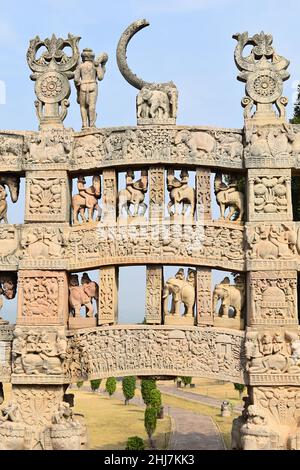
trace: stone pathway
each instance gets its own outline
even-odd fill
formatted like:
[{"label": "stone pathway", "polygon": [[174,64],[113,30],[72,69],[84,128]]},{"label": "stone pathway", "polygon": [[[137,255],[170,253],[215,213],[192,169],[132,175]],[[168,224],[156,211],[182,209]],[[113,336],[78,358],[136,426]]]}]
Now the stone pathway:
[{"label": "stone pathway", "polygon": [[[222,450],[226,449],[220,433],[217,427],[211,417],[203,415],[179,408],[165,406],[165,411],[170,415],[173,420],[174,428],[168,447],[169,450]],[[141,397],[139,396],[133,398],[130,403],[143,407],[145,406]],[[113,397],[124,401],[123,393],[119,392],[116,392]],[[162,392],[164,387],[160,387]],[[100,393],[105,394],[102,390]]]},{"label": "stone pathway", "polygon": [[170,415],[173,419],[175,423],[175,429],[171,437],[169,445],[169,450],[224,450],[225,448],[224,444],[219,431],[211,417],[194,413],[180,408],[167,407]]},{"label": "stone pathway", "polygon": [[[160,384],[160,388],[161,392],[170,395],[187,399],[187,400],[194,401],[214,407],[220,409],[221,404],[223,400],[212,397],[191,392],[170,386],[168,385]],[[238,412],[241,412],[243,408],[239,404],[233,409]]]}]

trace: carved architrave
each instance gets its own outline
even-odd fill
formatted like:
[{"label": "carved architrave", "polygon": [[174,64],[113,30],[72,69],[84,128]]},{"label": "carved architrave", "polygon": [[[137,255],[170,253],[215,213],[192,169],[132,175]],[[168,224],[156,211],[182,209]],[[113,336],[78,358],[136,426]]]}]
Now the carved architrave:
[{"label": "carved architrave", "polygon": [[197,317],[197,325],[214,325],[214,319],[212,305],[212,276],[211,269],[201,267],[197,268],[196,293]]},{"label": "carved architrave", "polygon": [[53,171],[50,176],[48,171],[46,172],[41,171],[37,172],[28,172],[26,176],[26,197],[25,222],[46,222],[50,221],[57,222],[69,222],[70,216],[70,190],[68,177],[66,172],[58,171]]},{"label": "carved architrave", "polygon": [[21,384],[30,383],[34,383],[38,384],[45,383],[49,384],[64,383],[64,376],[63,361],[66,355],[67,344],[64,327],[34,326],[21,326],[18,324],[14,331],[14,338],[12,344],[12,382]]},{"label": "carved architrave", "polygon": [[99,299],[98,322],[99,325],[108,324],[112,324],[117,323],[118,313],[118,268],[114,267],[104,267],[100,269],[99,292]]},{"label": "carved architrave", "polygon": [[248,316],[247,323],[249,326],[268,325],[275,325],[298,324],[297,299],[297,271],[277,271],[273,272],[267,271],[265,272],[250,272],[247,285],[248,287]]},{"label": "carved architrave", "polygon": [[291,220],[293,219],[291,195],[291,171],[287,169],[276,170],[272,169],[263,170],[248,170],[248,221],[258,221]]},{"label": "carved architrave", "polygon": [[212,217],[211,214],[211,192],[210,179],[211,171],[207,169],[199,168],[196,171],[196,217],[198,222],[203,221],[210,221]]},{"label": "carved architrave", "polygon": [[[244,383],[243,369],[245,368],[245,358],[243,350],[244,338],[244,332],[216,328],[161,326],[131,325],[125,326],[117,325],[104,328],[100,327],[69,334],[67,354],[65,364],[67,377],[72,382],[103,377],[133,375],[178,375],[203,376],[211,378]],[[83,351],[79,355],[78,351]]]},{"label": "carved architrave", "polygon": [[162,297],[163,275],[163,267],[159,266],[152,265],[148,265],[146,269],[146,296],[145,319],[147,324],[161,324],[162,320]]},{"label": "carved architrave", "polygon": [[164,216],[165,200],[165,185],[164,176],[165,172],[163,167],[150,167],[149,170],[149,220],[154,222],[158,222],[163,220]]},{"label": "carved architrave", "polygon": [[20,325],[65,325],[68,317],[68,286],[66,273],[62,271],[29,271],[23,270],[19,271],[18,282],[18,310],[17,323]]},{"label": "carved architrave", "polygon": [[117,196],[118,192],[117,185],[117,176],[115,170],[103,170],[103,223],[111,223],[116,221],[117,201]]}]

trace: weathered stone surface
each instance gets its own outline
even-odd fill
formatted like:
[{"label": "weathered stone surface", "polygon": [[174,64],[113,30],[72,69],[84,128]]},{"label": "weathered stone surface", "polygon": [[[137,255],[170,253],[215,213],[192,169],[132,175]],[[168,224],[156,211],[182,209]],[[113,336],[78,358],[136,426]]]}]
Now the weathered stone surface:
[{"label": "weathered stone surface", "polygon": [[244,383],[243,370],[245,366],[245,358],[243,350],[244,338],[244,332],[233,331],[215,328],[183,327],[178,328],[167,326],[132,326],[126,325],[126,327],[118,326],[85,330],[80,330],[68,334],[68,352],[65,363],[65,373],[70,381],[75,382],[79,380],[114,376],[135,375],[183,375],[202,376],[219,379],[224,378]]}]

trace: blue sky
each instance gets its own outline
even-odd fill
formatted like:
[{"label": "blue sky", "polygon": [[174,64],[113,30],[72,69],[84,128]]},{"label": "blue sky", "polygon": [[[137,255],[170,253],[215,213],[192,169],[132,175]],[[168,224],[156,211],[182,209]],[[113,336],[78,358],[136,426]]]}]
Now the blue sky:
[{"label": "blue sky", "polygon": [[[30,71],[26,62],[26,53],[30,39],[38,35],[43,39],[54,33],[60,37],[66,37],[69,32],[82,37],[80,47],[92,47],[97,54],[105,50],[109,55],[106,75],[99,88],[97,127],[125,125],[135,125],[135,102],[136,90],[125,81],[118,70],[115,58],[116,45],[122,32],[134,19],[147,18],[151,25],[136,35],[130,44],[128,51],[128,63],[135,73],[148,81],[164,81],[173,80],[179,89],[179,101],[178,124],[213,125],[224,127],[242,127],[243,121],[240,101],[244,94],[244,85],[236,80],[237,71],[233,59],[233,53],[236,42],[232,38],[233,33],[248,31],[250,35],[263,30],[274,35],[274,47],[279,54],[287,57],[291,62],[289,69],[292,78],[285,84],[284,94],[289,98],[288,115],[292,115],[292,101],[296,83],[300,78],[300,38],[299,31],[300,3],[296,0],[254,0],[247,2],[232,0],[51,0],[18,2],[0,0],[0,80],[6,84],[6,103],[0,106],[0,129],[38,129],[34,106],[34,83],[29,80]],[[138,294],[136,303],[128,302],[144,289],[144,278],[138,270],[129,275],[122,270],[120,282],[120,302],[123,312],[130,312],[130,318],[142,321],[144,296]],[[74,85],[72,85],[71,103],[65,125],[79,131],[81,125],[79,109],[75,99]],[[173,273],[173,269],[167,268],[168,273]]]}]

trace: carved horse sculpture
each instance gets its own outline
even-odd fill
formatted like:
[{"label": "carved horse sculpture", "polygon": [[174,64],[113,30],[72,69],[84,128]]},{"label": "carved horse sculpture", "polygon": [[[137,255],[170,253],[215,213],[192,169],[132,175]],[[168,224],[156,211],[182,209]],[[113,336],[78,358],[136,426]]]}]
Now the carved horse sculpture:
[{"label": "carved horse sculpture", "polygon": [[70,279],[69,296],[69,301],[70,305],[75,317],[80,317],[80,310],[83,305],[86,309],[86,317],[93,317],[94,313],[94,308],[92,302],[93,298],[98,299],[98,286],[96,282],[91,281],[85,272],[82,277],[82,284],[80,287],[78,279],[78,275],[71,275]]},{"label": "carved horse sculpture", "polygon": [[5,189],[6,185],[9,189],[12,202],[14,203],[18,200],[19,190],[19,179],[15,177],[9,176],[0,176],[0,222],[3,220],[4,223],[8,223],[7,214],[7,209],[8,207],[6,199],[7,197],[7,193]]},{"label": "carved horse sculpture", "polygon": [[[79,194],[74,195],[72,198],[73,220],[73,224],[79,224],[79,219],[78,217],[80,213],[83,222],[93,221],[94,213],[97,209],[98,214],[96,221],[100,221],[101,217],[101,209],[98,202],[101,196],[101,182],[100,175],[94,175],[92,181],[92,185],[88,188],[84,189],[85,180],[82,176],[78,178],[78,186]],[[87,209],[88,215],[86,220],[85,213]]]},{"label": "carved horse sculpture", "polygon": [[[220,208],[221,219],[231,220],[232,216],[236,213],[238,213],[236,221],[241,221],[243,217],[244,213],[244,197],[243,193],[237,190],[236,184],[226,185],[222,180],[222,174],[216,173],[214,184],[214,188],[217,202]],[[225,212],[228,207],[229,209],[228,215],[225,218]]]},{"label": "carved horse sculpture", "polygon": [[[167,207],[170,216],[179,215],[179,207],[182,203],[182,215],[185,216],[187,211],[188,207],[190,207],[190,215],[193,216],[195,211],[195,189],[187,185],[184,180],[189,178],[187,172],[181,172],[182,181],[181,181],[174,177],[174,170],[168,170],[168,174],[167,183],[169,192],[170,200]],[[174,214],[172,210],[171,210],[174,205]]]},{"label": "carved horse sculpture", "polygon": [[[145,197],[148,187],[148,181],[147,172],[142,171],[141,178],[137,181],[133,183],[134,175],[130,170],[127,174],[127,178],[129,177],[132,181],[129,185],[127,182],[127,188],[120,191],[118,195],[119,205],[119,214],[121,215],[124,209],[129,217],[137,217],[139,214],[139,208],[142,207],[142,211],[141,216],[144,216],[147,209],[147,206],[144,201]],[[131,214],[130,208],[132,204],[134,208]]]}]

